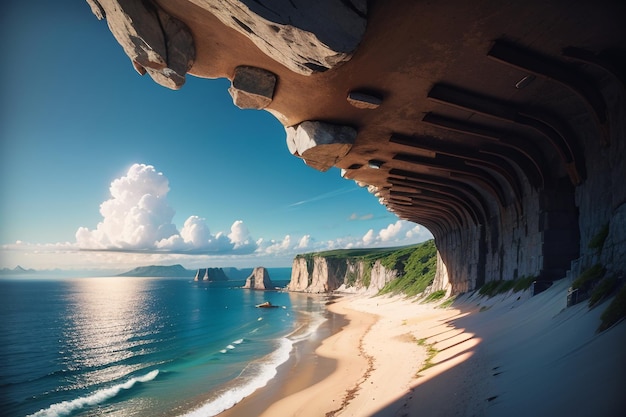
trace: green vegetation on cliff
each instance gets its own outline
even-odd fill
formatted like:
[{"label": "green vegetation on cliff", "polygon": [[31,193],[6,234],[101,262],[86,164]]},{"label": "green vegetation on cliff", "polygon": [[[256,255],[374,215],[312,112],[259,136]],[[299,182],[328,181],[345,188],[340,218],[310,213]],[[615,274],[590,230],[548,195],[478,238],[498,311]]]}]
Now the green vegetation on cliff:
[{"label": "green vegetation on cliff", "polygon": [[[344,249],[311,253],[297,255],[297,258],[306,258],[309,275],[311,275],[313,268],[313,257],[323,257],[329,259],[349,259],[363,262],[363,284],[369,287],[372,267],[377,260],[388,270],[396,270],[399,277],[388,283],[380,292],[381,294],[390,293],[403,293],[409,296],[414,296],[424,291],[433,281],[436,270],[436,247],[433,239],[419,244],[404,247],[365,249]],[[348,273],[346,285],[353,285],[356,280],[356,273]]]},{"label": "green vegetation on cliff", "polygon": [[436,254],[437,250],[433,239],[421,244],[396,251],[381,259],[381,263],[387,268],[398,270],[398,278],[388,283],[380,292],[380,294],[393,293],[402,293],[410,296],[414,296],[424,291],[434,280],[436,269]]}]

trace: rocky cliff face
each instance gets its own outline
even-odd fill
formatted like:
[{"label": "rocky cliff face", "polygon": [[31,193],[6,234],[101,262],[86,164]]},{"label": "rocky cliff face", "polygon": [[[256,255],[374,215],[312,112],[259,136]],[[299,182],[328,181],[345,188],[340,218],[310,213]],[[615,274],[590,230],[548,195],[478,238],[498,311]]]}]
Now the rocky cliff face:
[{"label": "rocky cliff face", "polygon": [[[574,276],[598,262],[611,274],[623,275],[626,270],[626,102],[622,57],[624,30],[622,2],[579,2],[565,9],[556,1],[528,0],[522,15],[516,2],[484,2],[468,7],[466,1],[428,3],[374,0],[322,0],[314,2],[247,0],[87,0],[98,19],[103,18],[139,73],[148,73],[158,84],[175,89],[182,87],[187,73],[207,79],[225,77],[232,81],[229,91],[238,107],[268,110],[285,128],[287,149],[311,167],[322,171],[340,167],[343,177],[365,187],[397,217],[418,223],[430,229],[439,249],[434,287],[447,288],[453,293],[471,291],[488,282],[532,276],[543,282]],[[353,289],[357,265],[314,258],[294,262],[293,290],[328,291],[344,284]]]},{"label": "rocky cliff face", "polygon": [[386,284],[397,277],[397,271],[385,268],[380,261],[375,261],[373,265],[366,261],[348,258],[340,259],[320,256],[306,257],[298,256],[293,260],[291,280],[287,287],[289,291],[316,293],[322,293],[334,291],[377,293]]},{"label": "rocky cliff face", "polygon": [[246,279],[246,282],[243,288],[248,289],[265,290],[274,288],[268,272],[265,267],[255,267],[251,275]]}]

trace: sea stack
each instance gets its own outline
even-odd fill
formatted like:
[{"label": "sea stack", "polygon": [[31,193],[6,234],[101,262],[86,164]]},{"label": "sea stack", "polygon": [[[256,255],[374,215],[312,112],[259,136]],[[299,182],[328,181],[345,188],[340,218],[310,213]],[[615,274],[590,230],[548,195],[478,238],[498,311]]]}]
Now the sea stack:
[{"label": "sea stack", "polygon": [[262,290],[273,289],[274,287],[272,283],[268,272],[266,268],[262,267],[255,267],[252,273],[246,280],[246,282],[243,288],[252,289]]}]

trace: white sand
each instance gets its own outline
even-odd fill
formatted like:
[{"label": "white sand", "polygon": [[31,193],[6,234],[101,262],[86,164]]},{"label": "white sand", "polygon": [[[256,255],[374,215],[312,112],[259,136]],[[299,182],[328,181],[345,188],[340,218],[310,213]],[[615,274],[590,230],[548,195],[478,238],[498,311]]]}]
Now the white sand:
[{"label": "white sand", "polygon": [[[626,416],[626,320],[600,334],[594,333],[607,302],[589,311],[586,303],[565,309],[568,282],[562,280],[537,296],[531,297],[529,292],[509,294],[486,299],[477,295],[461,297],[451,308],[445,309],[396,297],[349,296],[329,308],[344,315],[351,321],[348,326],[323,342],[316,355],[336,359],[336,367],[331,375],[320,382],[275,402],[262,416],[488,416],[611,416]],[[426,348],[416,342],[421,339],[438,350],[429,369],[419,371],[427,357]]]}]

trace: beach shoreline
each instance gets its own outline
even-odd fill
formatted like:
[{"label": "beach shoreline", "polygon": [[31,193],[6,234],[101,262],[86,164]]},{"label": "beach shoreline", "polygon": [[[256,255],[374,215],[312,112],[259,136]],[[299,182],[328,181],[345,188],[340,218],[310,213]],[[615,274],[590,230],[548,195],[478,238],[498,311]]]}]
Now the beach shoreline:
[{"label": "beach shoreline", "polygon": [[[318,344],[298,344],[288,362],[268,385],[220,415],[228,417],[241,415],[274,416],[374,416],[378,417],[419,415],[432,416],[522,416],[531,413],[536,416],[567,415],[588,415],[611,416],[626,410],[626,401],[619,390],[626,382],[626,356],[622,353],[620,341],[626,340],[626,322],[621,323],[600,334],[595,333],[603,306],[589,310],[585,303],[565,309],[568,283],[562,280],[546,291],[533,297],[530,290],[487,298],[475,293],[460,296],[451,307],[441,308],[435,303],[426,304],[399,296],[345,295],[327,307],[332,316],[345,322]],[[585,408],[577,400],[591,394],[595,397]],[[589,386],[589,374],[597,381],[593,387]],[[584,369],[584,374],[572,373],[572,369]]]}]

